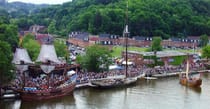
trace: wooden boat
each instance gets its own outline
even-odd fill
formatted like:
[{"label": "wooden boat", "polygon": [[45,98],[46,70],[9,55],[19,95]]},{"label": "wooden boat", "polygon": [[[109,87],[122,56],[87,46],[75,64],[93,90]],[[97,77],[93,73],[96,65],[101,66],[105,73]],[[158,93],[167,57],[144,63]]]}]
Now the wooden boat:
[{"label": "wooden boat", "polygon": [[187,72],[184,72],[180,73],[179,79],[180,83],[180,84],[191,87],[200,87],[202,83],[202,80],[200,76],[198,77],[192,77],[192,75],[189,75],[189,60],[187,60],[186,71]]},{"label": "wooden boat", "polygon": [[[54,46],[50,44],[46,44],[42,45],[41,49],[37,62],[45,63],[46,64],[37,65],[33,64],[26,50],[22,48],[18,48],[14,56],[13,62],[16,66],[17,70],[18,73],[18,70],[20,74],[23,75],[21,85],[17,85],[11,88],[12,89],[20,94],[21,99],[25,101],[42,100],[50,99],[59,97],[64,96],[70,94],[74,90],[76,83],[76,76],[77,76],[75,71],[72,71],[72,69],[77,69],[78,65],[68,65],[65,63],[60,63],[55,52]],[[26,85],[27,82],[29,82],[29,81],[26,81],[26,73],[28,76],[31,75],[36,76],[36,78],[33,78],[30,82],[32,84],[36,84],[34,85]],[[55,81],[54,78],[54,74],[57,74],[58,78],[62,78],[58,80],[60,81]],[[45,75],[45,77],[46,81],[41,81],[44,79],[39,76],[43,74]],[[35,83],[34,81],[37,77],[41,82],[37,82],[38,80]],[[49,79],[54,80],[50,83],[54,84],[50,84]],[[53,79],[49,77],[53,75]]]},{"label": "wooden boat", "polygon": [[[110,79],[110,78],[99,80],[92,80],[91,83],[92,85],[93,83],[94,87],[107,88],[118,87],[128,85],[132,85],[130,84],[136,83],[137,79],[137,77],[128,77],[128,58],[127,54],[128,48],[127,50],[128,42],[128,37],[129,33],[128,30],[128,26],[127,22],[128,24],[127,18],[128,20],[127,16],[128,18],[128,9],[126,12],[126,23],[124,31],[124,34],[123,34],[125,37],[126,54],[125,65],[126,69],[125,78],[114,78]],[[127,10],[128,8],[128,3],[127,5]]]},{"label": "wooden boat", "polygon": [[66,83],[62,84],[60,85],[62,86],[54,88],[50,88],[42,90],[36,89],[33,90],[32,87],[31,88],[32,90],[21,90],[13,89],[21,94],[20,95],[20,96],[22,100],[27,101],[32,101],[43,100],[55,98],[64,96],[70,94],[74,90],[76,83]]},{"label": "wooden boat", "polygon": [[131,77],[129,78],[123,78],[119,79],[121,78],[113,79],[115,78],[111,79],[107,79],[99,80],[95,80],[91,81],[91,85],[92,83],[93,87],[100,88],[111,88],[124,86],[129,85],[135,84],[137,80],[137,77]]}]

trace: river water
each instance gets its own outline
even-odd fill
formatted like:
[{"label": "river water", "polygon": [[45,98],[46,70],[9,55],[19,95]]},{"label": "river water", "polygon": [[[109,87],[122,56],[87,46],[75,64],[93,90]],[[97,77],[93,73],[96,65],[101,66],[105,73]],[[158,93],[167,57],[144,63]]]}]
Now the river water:
[{"label": "river water", "polygon": [[0,109],[210,109],[210,74],[205,74],[202,76],[203,82],[201,88],[191,88],[180,85],[178,81],[178,77],[163,78],[156,80],[140,80],[134,85],[126,87],[121,88],[107,89],[98,89],[90,88],[76,89],[73,94],[61,98],[44,101],[32,102],[23,102],[20,100],[5,100],[0,101]]}]

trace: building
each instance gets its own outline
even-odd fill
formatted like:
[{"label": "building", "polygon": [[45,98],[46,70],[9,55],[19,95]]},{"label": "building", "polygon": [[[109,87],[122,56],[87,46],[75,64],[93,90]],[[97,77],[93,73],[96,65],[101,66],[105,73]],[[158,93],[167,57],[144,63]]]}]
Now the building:
[{"label": "building", "polygon": [[119,35],[105,34],[99,34],[99,43],[103,45],[118,45],[119,43]]},{"label": "building", "polygon": [[45,29],[46,29],[45,26],[37,25],[32,25],[31,27],[30,25],[29,32],[36,34],[37,33],[44,33]]},{"label": "building", "polygon": [[85,32],[71,32],[69,35],[68,43],[78,46],[85,48],[86,47],[90,45],[93,45],[89,43],[89,33]]},{"label": "building", "polygon": [[[163,65],[166,66],[172,65],[176,63],[179,63],[177,62],[175,61],[182,61],[181,63],[185,62],[187,56],[189,56],[189,59],[192,64],[193,60],[193,54],[191,54],[175,51],[166,51],[150,52],[142,52],[132,51],[128,51],[128,60],[132,61],[133,62],[138,66],[139,65],[154,64],[154,57],[156,57],[158,63]],[[122,54],[122,56],[125,60],[125,50]],[[183,58],[180,57],[186,57],[184,58]],[[182,59],[176,59],[179,58],[180,58]]]},{"label": "building", "polygon": [[53,43],[54,40],[52,35],[48,34],[37,34],[36,33],[35,38],[40,44],[47,43]]}]

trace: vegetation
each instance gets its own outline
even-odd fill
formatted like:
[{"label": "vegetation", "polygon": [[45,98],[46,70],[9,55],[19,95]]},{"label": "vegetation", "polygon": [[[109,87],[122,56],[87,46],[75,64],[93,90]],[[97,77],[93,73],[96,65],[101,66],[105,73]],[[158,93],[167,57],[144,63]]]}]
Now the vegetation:
[{"label": "vegetation", "polygon": [[[129,0],[129,26],[131,30],[131,36],[141,35],[142,36],[160,36],[164,39],[171,37],[199,36],[203,34],[210,35],[210,15],[210,1],[206,0],[157,0]],[[51,23],[52,21],[56,20],[55,29],[56,27],[55,33],[65,35],[72,31],[87,31],[93,34],[105,33],[109,33],[121,35],[123,29],[125,16],[126,0],[72,0],[72,2],[65,3],[62,5],[55,5],[35,11],[27,16],[21,17],[26,19],[28,23],[33,22],[31,23],[36,24],[45,25],[47,28]],[[26,23],[21,21],[23,25]]]},{"label": "vegetation", "polygon": [[151,49],[150,47],[151,51],[156,51],[154,52],[158,51],[162,51],[162,47],[161,42],[162,41],[161,37],[154,37],[151,44]]},{"label": "vegetation", "polygon": [[5,41],[5,42],[9,43],[13,50],[14,52],[16,45],[17,47],[18,42],[17,31],[17,27],[11,24],[0,24],[0,39],[1,41]]},{"label": "vegetation", "polygon": [[67,48],[67,45],[66,47],[65,43],[58,41],[60,40],[55,40],[54,43],[55,48],[57,56],[59,57],[63,57],[67,59],[68,61],[69,55]]},{"label": "vegetation", "polygon": [[56,30],[55,25],[56,27],[56,21],[54,20],[49,24],[48,29],[48,33],[53,34],[54,34]]},{"label": "vegetation", "polygon": [[14,72],[12,71],[14,67],[13,66],[11,63],[12,61],[13,56],[12,54],[11,47],[7,42],[3,41],[0,40],[0,89],[2,85],[7,83],[12,79],[13,79]]},{"label": "vegetation", "polygon": [[[29,54],[29,55],[34,62],[37,58],[39,54],[41,46],[37,41],[37,40],[34,39],[34,35],[30,34],[29,34],[25,36],[24,36],[23,40],[23,44],[22,44],[24,48],[26,48]],[[60,40],[55,40],[53,44],[54,44],[57,56],[59,57],[63,57],[68,58],[68,52],[65,44],[59,41]]]},{"label": "vegetation", "polygon": [[200,47],[204,47],[208,44],[209,40],[207,35],[201,35],[200,40]]},{"label": "vegetation", "polygon": [[23,42],[23,48],[26,48],[28,52],[30,57],[31,57],[32,61],[35,61],[36,60],[38,56],[40,51],[40,47],[41,47],[39,43],[35,40],[33,35],[29,34],[25,36],[24,35]]},{"label": "vegetation", "polygon": [[177,56],[172,58],[173,60],[173,61],[169,63],[172,65],[181,65],[186,58],[186,56]]},{"label": "vegetation", "polygon": [[8,83],[13,77],[14,73],[13,71],[14,67],[11,63],[12,61],[13,56],[12,51],[14,51],[16,46],[17,46],[17,30],[16,26],[13,25],[8,22],[7,19],[4,19],[2,20],[0,15],[0,87],[4,84]]},{"label": "vegetation", "polygon": [[202,57],[205,58],[209,59],[210,57],[210,45],[206,45],[208,46],[203,47],[202,52]]},{"label": "vegetation", "polygon": [[[74,31],[87,31],[93,34],[108,33],[122,35],[122,32],[124,24],[125,15],[126,1],[124,0],[72,0],[72,2],[65,3],[61,5],[53,5],[49,6],[45,5],[36,5],[19,3],[19,2],[14,3],[10,3],[6,5],[0,6],[0,15],[4,14],[1,20],[5,20],[10,18],[10,22],[15,23],[22,30],[28,29],[30,25],[34,24],[38,24],[46,26],[51,28],[50,33],[66,36],[69,32]],[[198,36],[205,34],[210,36],[210,15],[210,1],[206,0],[166,0],[129,0],[129,26],[131,30],[131,36],[137,36],[135,35],[146,36],[159,36],[165,39],[172,37]]]},{"label": "vegetation", "polygon": [[86,55],[77,57],[77,63],[78,63],[85,69],[86,69],[91,72],[101,72],[105,70],[108,70],[108,68],[111,63],[111,55],[108,49],[108,48],[97,45],[95,45],[88,47],[86,50]]}]

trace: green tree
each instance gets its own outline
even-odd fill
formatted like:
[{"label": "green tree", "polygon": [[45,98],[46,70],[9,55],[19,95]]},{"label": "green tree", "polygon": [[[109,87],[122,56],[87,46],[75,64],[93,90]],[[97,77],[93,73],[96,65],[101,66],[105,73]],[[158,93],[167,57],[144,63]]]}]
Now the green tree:
[{"label": "green tree", "polygon": [[153,37],[151,48],[151,51],[162,51],[162,47],[161,42],[162,41],[161,37]]},{"label": "green tree", "polygon": [[210,45],[208,45],[202,48],[202,57],[205,58],[209,59],[210,57]]},{"label": "green tree", "polygon": [[22,44],[24,49],[25,48],[26,48],[29,54],[29,55],[34,62],[37,58],[39,54],[40,50],[40,44],[35,40],[33,35],[29,34],[25,36],[24,36],[23,40],[23,44]]},{"label": "green tree", "polygon": [[204,47],[208,44],[209,40],[207,35],[201,35],[200,38],[200,45],[199,43],[200,47]]},{"label": "green tree", "polygon": [[103,47],[98,45],[92,45],[94,46],[87,47],[86,51],[86,55],[77,57],[77,62],[84,68],[91,72],[100,72],[104,70],[108,70],[108,67],[111,63],[111,56],[110,52],[107,47]]},{"label": "green tree", "polygon": [[56,21],[54,20],[52,21],[51,22],[48,27],[48,33],[52,34],[56,33]]},{"label": "green tree", "polygon": [[57,56],[59,57],[63,57],[68,58],[69,57],[67,47],[64,42],[58,41],[60,40],[55,40],[54,43],[55,48]]},{"label": "green tree", "polygon": [[0,40],[5,41],[10,44],[10,45],[12,48],[13,50],[16,46],[17,48],[18,42],[17,27],[13,25],[9,24],[0,24]]},{"label": "green tree", "polygon": [[[12,51],[10,45],[6,42],[0,40],[0,89],[1,87],[1,86],[7,83],[12,79],[13,79],[14,75],[13,68],[14,70],[14,66],[11,64],[13,56],[12,55]],[[0,93],[1,95],[1,90]]]}]

